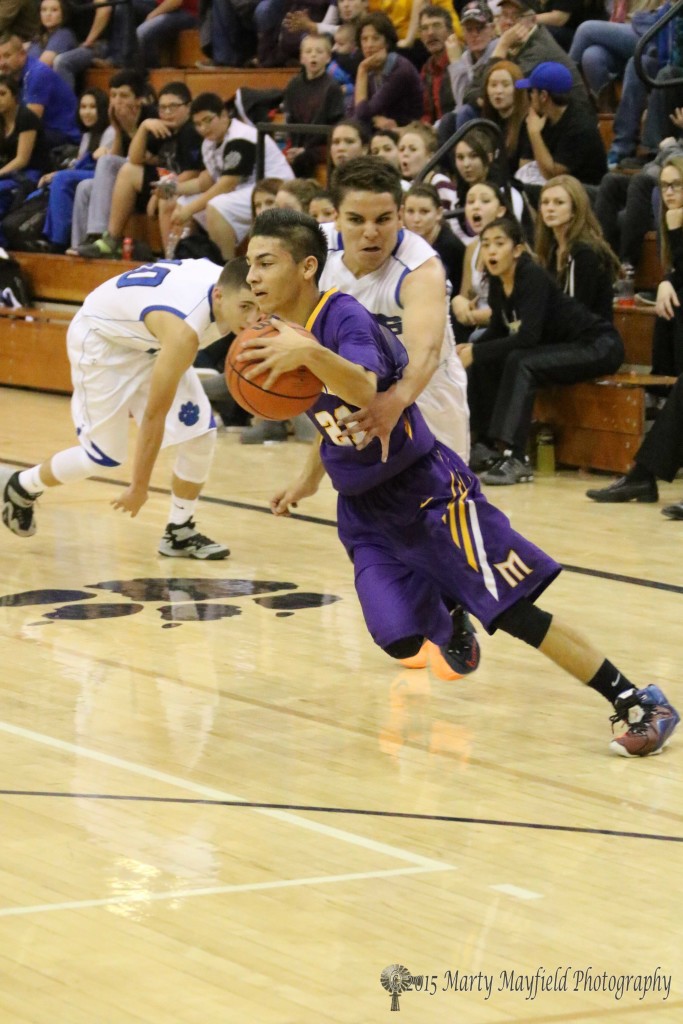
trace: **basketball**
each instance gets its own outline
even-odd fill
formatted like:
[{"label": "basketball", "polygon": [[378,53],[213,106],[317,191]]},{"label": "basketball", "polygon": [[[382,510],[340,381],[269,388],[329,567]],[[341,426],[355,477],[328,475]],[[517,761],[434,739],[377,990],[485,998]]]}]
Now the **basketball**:
[{"label": "basketball", "polygon": [[[278,335],[278,329],[265,320],[245,329],[235,338],[230,347],[225,366],[226,382],[231,395],[240,407],[252,414],[266,419],[279,421],[288,419],[308,410],[319,397],[323,389],[323,383],[307,368],[302,366],[281,375],[268,391],[261,386],[267,376],[267,372],[248,381],[243,375],[250,366],[250,362],[237,362],[237,357],[243,350],[246,342],[255,337],[265,338]],[[299,332],[304,330],[298,325],[292,324]],[[314,338],[311,332],[303,332]]]}]

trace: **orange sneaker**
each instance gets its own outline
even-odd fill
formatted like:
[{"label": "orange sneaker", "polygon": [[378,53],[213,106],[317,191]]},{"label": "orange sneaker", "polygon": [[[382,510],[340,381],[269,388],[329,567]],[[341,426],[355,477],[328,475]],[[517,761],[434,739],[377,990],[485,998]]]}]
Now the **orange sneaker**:
[{"label": "orange sneaker", "polygon": [[429,641],[425,641],[417,654],[409,658],[403,659],[399,659],[399,663],[406,668],[411,669],[422,669],[427,667],[429,655],[428,654],[428,649],[431,645]]}]

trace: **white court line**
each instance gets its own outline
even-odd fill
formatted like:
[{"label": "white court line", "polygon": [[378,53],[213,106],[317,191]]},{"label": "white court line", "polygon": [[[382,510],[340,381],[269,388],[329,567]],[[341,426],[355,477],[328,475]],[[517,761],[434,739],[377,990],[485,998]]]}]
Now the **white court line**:
[{"label": "white court line", "polygon": [[412,867],[381,870],[376,871],[312,877],[189,889],[179,889],[156,893],[139,893],[96,899],[71,901],[30,906],[9,907],[0,909],[0,918],[55,911],[75,910],[140,903],[149,903],[153,901],[169,901],[194,897],[223,895],[232,893],[253,892],[302,886],[366,880],[418,874],[441,870],[450,870],[447,866],[436,868],[416,866]]},{"label": "white court line", "polygon": [[[0,722],[0,731],[81,757],[86,758],[187,791],[208,799],[248,803],[244,798],[111,755],[94,750],[5,722]],[[254,812],[315,833],[322,836],[362,848],[368,851],[395,858],[429,870],[456,870],[453,865],[422,856],[412,852],[315,821],[309,820],[291,812],[266,808],[249,808]]]},{"label": "white court line", "polygon": [[498,884],[489,886],[493,890],[524,900],[532,900],[544,898],[542,894],[510,884]]}]

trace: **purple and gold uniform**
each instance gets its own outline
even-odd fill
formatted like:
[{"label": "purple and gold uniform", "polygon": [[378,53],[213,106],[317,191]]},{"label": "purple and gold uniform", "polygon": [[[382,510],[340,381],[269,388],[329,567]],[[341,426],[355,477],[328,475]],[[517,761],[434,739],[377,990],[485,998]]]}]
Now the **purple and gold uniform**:
[{"label": "purple and gold uniform", "polygon": [[[377,439],[360,452],[355,447],[362,437],[342,437],[338,420],[354,410],[336,396],[324,392],[308,414],[322,435],[321,458],[338,493],[338,532],[354,564],[356,587],[368,628],[376,643],[384,648],[403,638],[420,634],[441,646],[451,639],[452,621],[443,598],[460,603],[493,633],[497,617],[522,598],[535,599],[561,571],[559,564],[511,528],[508,518],[484,498],[477,478],[459,456],[434,439],[416,405],[407,408],[391,434],[388,461],[382,463]],[[332,290],[324,294],[305,325],[324,347],[376,374],[378,391],[384,391],[400,377],[408,358],[400,341],[381,325],[352,297]]]}]

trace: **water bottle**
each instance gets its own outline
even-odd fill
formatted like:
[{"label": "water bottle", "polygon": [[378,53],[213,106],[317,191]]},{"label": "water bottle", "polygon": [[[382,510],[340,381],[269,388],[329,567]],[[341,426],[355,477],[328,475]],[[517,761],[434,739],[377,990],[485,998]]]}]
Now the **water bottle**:
[{"label": "water bottle", "polygon": [[617,302],[619,306],[627,307],[631,307],[635,305],[635,269],[626,263],[623,267],[623,278],[620,285],[619,294]]},{"label": "water bottle", "polygon": [[181,230],[175,229],[171,229],[168,236],[165,252],[165,258],[172,261],[175,257],[175,253],[179,242],[189,236],[191,230],[189,225],[187,225]]},{"label": "water bottle", "polygon": [[554,438],[551,429],[547,426],[542,426],[539,430],[537,435],[536,464],[536,470],[539,475],[551,475],[555,473],[555,455]]},{"label": "water bottle", "polygon": [[122,260],[132,260],[134,251],[134,243],[132,237],[126,237],[123,239],[122,246]]}]

